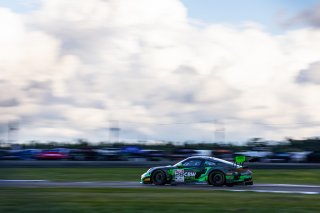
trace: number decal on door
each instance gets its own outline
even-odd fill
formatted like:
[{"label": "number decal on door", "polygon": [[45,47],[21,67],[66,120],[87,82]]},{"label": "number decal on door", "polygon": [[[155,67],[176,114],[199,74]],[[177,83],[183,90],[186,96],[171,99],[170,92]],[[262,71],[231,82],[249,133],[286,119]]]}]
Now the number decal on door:
[{"label": "number decal on door", "polygon": [[182,169],[179,169],[175,170],[175,182],[184,182],[184,170]]}]

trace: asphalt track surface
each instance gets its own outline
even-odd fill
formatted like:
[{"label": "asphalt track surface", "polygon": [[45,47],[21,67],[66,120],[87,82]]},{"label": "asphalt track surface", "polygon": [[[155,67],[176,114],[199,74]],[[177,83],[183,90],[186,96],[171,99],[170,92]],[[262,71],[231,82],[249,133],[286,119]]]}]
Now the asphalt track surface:
[{"label": "asphalt track surface", "polygon": [[246,191],[268,193],[279,193],[302,194],[316,194],[320,195],[320,185],[306,185],[284,184],[254,184],[253,186],[249,186],[239,185],[231,187],[216,187],[210,186],[206,184],[186,185],[186,184],[158,186],[147,184],[141,184],[138,182],[118,181],[96,182],[54,182],[46,180],[0,180],[0,187],[9,187],[44,188],[52,187],[73,188],[141,188],[166,189],[186,189],[195,190],[232,191],[241,192]]}]

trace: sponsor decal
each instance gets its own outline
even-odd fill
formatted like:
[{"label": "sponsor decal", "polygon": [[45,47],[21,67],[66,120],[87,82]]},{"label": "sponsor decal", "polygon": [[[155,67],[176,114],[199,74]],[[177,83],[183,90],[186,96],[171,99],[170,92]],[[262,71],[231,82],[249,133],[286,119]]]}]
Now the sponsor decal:
[{"label": "sponsor decal", "polygon": [[196,176],[196,172],[189,171],[185,172],[184,169],[176,169],[174,175],[175,173],[175,182],[183,182],[185,181],[185,177],[194,177]]},{"label": "sponsor decal", "polygon": [[185,172],[184,175],[186,177],[194,177],[196,174],[196,172]]}]

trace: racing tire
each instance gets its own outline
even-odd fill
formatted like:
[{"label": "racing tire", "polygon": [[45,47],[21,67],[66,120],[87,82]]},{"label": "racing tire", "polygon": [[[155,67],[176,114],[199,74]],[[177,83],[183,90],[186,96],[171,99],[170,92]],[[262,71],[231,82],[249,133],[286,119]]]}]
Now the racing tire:
[{"label": "racing tire", "polygon": [[154,172],[151,179],[152,179],[152,183],[155,185],[164,185],[166,182],[166,175],[163,171],[159,170],[158,170]]},{"label": "racing tire", "polygon": [[219,171],[214,171],[216,172],[212,172],[209,176],[209,184],[215,186],[223,186],[225,183],[225,177],[224,173]]}]

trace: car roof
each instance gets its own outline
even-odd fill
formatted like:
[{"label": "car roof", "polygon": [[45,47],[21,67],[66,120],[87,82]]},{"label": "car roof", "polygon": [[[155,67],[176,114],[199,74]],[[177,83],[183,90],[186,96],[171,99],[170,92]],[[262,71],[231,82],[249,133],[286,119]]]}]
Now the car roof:
[{"label": "car roof", "polygon": [[[186,161],[188,159],[198,159],[209,160],[224,161],[226,160],[224,160],[219,158],[207,156],[192,156],[187,158],[186,157]],[[228,160],[227,162],[229,162]]]},{"label": "car roof", "polygon": [[212,157],[206,156],[193,156],[191,157],[186,158],[188,159],[214,159]]}]

